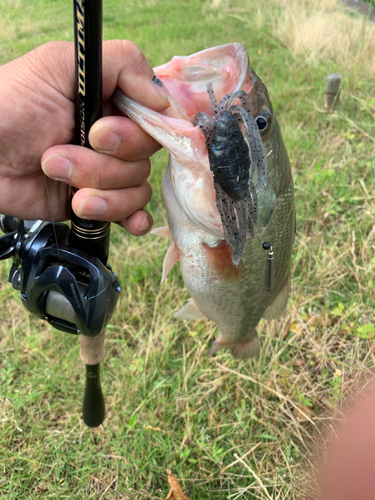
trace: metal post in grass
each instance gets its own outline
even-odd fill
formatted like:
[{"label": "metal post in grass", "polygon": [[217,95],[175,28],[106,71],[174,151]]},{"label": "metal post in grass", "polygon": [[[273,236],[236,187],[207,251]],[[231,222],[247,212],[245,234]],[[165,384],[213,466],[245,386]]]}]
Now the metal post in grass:
[{"label": "metal post in grass", "polygon": [[341,81],[341,77],[340,73],[333,73],[328,76],[326,82],[326,86],[324,108],[330,111],[334,110],[338,110],[340,107],[340,95]]}]

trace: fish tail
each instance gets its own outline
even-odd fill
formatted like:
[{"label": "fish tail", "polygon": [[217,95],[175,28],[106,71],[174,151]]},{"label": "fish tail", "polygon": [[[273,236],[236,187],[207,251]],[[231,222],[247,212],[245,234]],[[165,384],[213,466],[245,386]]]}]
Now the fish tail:
[{"label": "fish tail", "polygon": [[244,360],[257,356],[260,352],[260,343],[258,335],[256,331],[252,335],[251,339],[246,342],[238,343],[229,343],[223,342],[218,339],[214,341],[208,354],[210,356],[212,356],[222,349],[229,349],[234,358]]}]

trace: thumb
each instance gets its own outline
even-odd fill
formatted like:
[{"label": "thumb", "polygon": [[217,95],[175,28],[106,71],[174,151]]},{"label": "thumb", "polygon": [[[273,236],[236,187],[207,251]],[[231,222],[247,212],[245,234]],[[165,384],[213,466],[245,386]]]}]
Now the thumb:
[{"label": "thumb", "polygon": [[[169,92],[161,81],[153,82],[154,72],[140,48],[132,42],[127,40],[112,40],[103,42],[103,101],[109,100],[117,87],[121,89],[126,95],[143,105],[159,112],[168,108],[170,104],[168,100]],[[33,84],[36,77],[39,85],[42,80],[72,102],[76,99],[75,79],[74,48],[73,42],[49,42],[30,52],[21,58],[10,63],[6,66],[15,66],[20,65],[21,75]]]},{"label": "thumb", "polygon": [[103,43],[103,99],[108,100],[118,86],[125,94],[134,100],[147,107],[156,111],[162,111],[168,108],[170,104],[168,99],[169,93],[160,80],[153,81],[154,72],[140,48],[132,42],[127,40],[110,40]]}]

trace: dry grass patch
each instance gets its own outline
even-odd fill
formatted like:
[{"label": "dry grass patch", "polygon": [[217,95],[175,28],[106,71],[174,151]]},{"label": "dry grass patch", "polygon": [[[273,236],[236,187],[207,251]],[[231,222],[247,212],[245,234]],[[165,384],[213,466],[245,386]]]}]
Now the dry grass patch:
[{"label": "dry grass patch", "polygon": [[308,64],[318,64],[323,59],[333,62],[342,73],[357,79],[359,71],[371,77],[375,76],[375,25],[362,16],[355,15],[341,4],[338,0],[269,0],[267,9],[249,0],[235,1],[229,5],[225,2],[218,0],[208,3],[210,9],[222,9],[243,20],[249,29],[255,30],[268,27],[272,36],[280,39],[294,55],[304,55]]},{"label": "dry grass patch", "polygon": [[273,24],[276,36],[282,40],[293,53],[306,55],[311,63],[318,59],[327,58],[335,62],[344,74],[349,74],[360,70],[375,77],[375,25],[362,17],[352,15],[336,0],[291,0],[287,2],[280,0],[273,0],[273,4],[279,7],[278,15],[274,17]]}]

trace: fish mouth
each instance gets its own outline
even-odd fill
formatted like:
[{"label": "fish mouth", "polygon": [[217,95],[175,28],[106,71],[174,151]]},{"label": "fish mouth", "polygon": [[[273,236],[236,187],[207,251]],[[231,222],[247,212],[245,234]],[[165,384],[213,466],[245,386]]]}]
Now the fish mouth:
[{"label": "fish mouth", "polygon": [[193,124],[195,115],[200,112],[212,116],[214,113],[207,89],[208,83],[213,86],[216,98],[219,102],[224,96],[242,90],[249,94],[250,101],[257,101],[258,97],[257,78],[250,66],[248,55],[243,45],[235,43],[207,49],[189,56],[176,56],[169,62],[154,69],[154,74],[170,92],[170,106],[162,113],[154,111],[130,99],[117,89],[114,95],[114,100],[118,108],[169,151],[171,159],[169,163],[168,173],[175,200],[181,210],[193,224],[206,232],[209,244],[215,244],[223,238],[223,226],[217,206],[213,178],[209,162],[205,136],[199,126]]},{"label": "fish mouth", "polygon": [[225,95],[243,89],[248,93],[252,90],[253,82],[250,73],[250,62],[246,51],[243,45],[238,42],[207,49],[190,56],[175,56],[167,63],[154,68],[154,73],[163,83],[178,104],[185,112],[191,123],[198,112],[203,112],[212,115],[213,113],[207,92],[207,84],[211,82],[215,90],[215,94],[219,100]]}]

